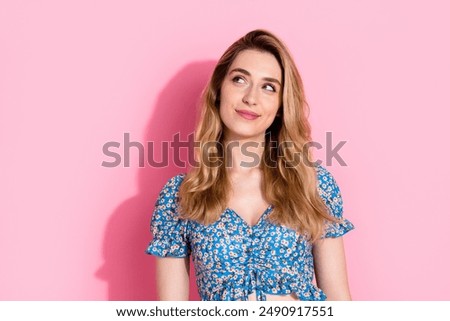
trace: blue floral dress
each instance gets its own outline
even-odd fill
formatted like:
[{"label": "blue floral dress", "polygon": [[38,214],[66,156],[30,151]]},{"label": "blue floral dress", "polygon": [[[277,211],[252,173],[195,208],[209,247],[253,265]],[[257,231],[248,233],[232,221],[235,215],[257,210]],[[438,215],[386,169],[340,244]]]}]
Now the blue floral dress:
[{"label": "blue floral dress", "polygon": [[[267,219],[273,208],[273,204],[268,207],[254,226],[250,226],[235,212],[229,208],[225,209],[217,221],[209,225],[204,225],[194,221],[178,218],[178,189],[186,174],[182,173],[171,178],[162,189],[155,205],[151,223],[152,240],[145,253],[163,257],[187,257],[191,254],[195,268],[196,281],[201,299],[205,301],[220,300],[248,300],[249,294],[255,292],[257,300],[266,301],[266,294],[285,295],[293,293],[301,300],[326,300],[326,294],[313,283],[314,271],[312,245],[305,236],[287,227],[270,223]],[[353,224],[342,216],[343,212],[342,200],[340,190],[333,177],[323,166],[317,165],[316,169],[319,193],[332,215],[340,219],[339,223],[327,222],[323,237],[340,237],[354,228]]]}]

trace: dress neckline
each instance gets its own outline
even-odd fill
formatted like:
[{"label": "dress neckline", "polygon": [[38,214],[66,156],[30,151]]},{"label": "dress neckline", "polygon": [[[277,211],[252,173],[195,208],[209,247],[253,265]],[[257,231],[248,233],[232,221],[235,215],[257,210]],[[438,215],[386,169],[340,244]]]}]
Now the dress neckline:
[{"label": "dress neckline", "polygon": [[269,205],[265,210],[260,216],[257,222],[253,225],[251,225],[240,216],[236,211],[229,207],[227,207],[225,211],[227,211],[233,214],[245,225],[250,228],[253,228],[258,226],[268,214],[271,210],[273,207],[272,203],[271,205],[270,203]]}]

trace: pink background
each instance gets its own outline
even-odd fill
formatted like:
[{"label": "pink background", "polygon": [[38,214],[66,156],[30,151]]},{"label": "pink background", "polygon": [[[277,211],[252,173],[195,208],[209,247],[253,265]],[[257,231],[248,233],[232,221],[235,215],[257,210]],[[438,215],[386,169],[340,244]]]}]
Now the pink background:
[{"label": "pink background", "polygon": [[[286,42],[298,64],[310,105],[314,139],[324,145],[326,132],[332,132],[334,145],[341,141],[348,141],[339,153],[349,166],[340,166],[335,160],[329,168],[343,191],[345,216],[358,227],[345,237],[350,283],[354,300],[450,300],[450,262],[449,167],[444,163],[448,160],[450,59],[448,5],[445,1],[261,1],[89,1],[3,1],[0,5],[0,104],[1,157],[0,248],[0,300],[155,300],[154,258],[144,253],[150,239],[149,221],[157,195],[168,178],[185,170],[175,166],[159,169],[151,167],[139,168],[136,148],[132,150],[131,167],[102,168],[102,161],[112,161],[102,153],[102,145],[109,141],[124,142],[124,133],[130,133],[131,140],[143,143],[154,141],[157,146],[179,131],[184,139],[193,129],[196,101],[217,59],[232,42],[250,30],[261,27],[271,30]],[[194,287],[191,298],[199,299]],[[324,150],[316,154],[323,160]]]}]

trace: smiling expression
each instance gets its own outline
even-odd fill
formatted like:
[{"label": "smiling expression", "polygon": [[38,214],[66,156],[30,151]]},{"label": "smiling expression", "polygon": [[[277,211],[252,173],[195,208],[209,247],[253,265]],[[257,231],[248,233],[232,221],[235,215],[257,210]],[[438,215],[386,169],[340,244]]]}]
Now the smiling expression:
[{"label": "smiling expression", "polygon": [[253,141],[260,142],[264,141],[264,135],[266,130],[273,122],[279,108],[282,97],[282,73],[281,68],[276,59],[271,53],[254,50],[244,50],[238,54],[231,65],[223,81],[220,92],[220,116],[225,126],[224,131],[225,141],[238,140]]}]

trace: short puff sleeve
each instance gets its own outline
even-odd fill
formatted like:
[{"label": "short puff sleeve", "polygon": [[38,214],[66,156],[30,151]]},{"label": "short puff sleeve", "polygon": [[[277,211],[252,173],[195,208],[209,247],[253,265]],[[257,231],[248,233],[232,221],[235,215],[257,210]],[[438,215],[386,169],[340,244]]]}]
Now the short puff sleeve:
[{"label": "short puff sleeve", "polygon": [[354,229],[354,225],[348,220],[343,217],[343,202],[340,190],[334,178],[329,171],[322,166],[318,164],[317,169],[318,192],[328,209],[329,214],[340,220],[339,222],[326,221],[324,232],[321,238],[327,238],[332,237],[334,238],[339,237]]},{"label": "short puff sleeve", "polygon": [[187,237],[187,225],[188,221],[179,217],[178,210],[178,190],[185,174],[180,174],[169,179],[161,191],[157,200],[155,206],[151,221],[150,228],[153,238],[145,253],[162,257],[187,257],[190,253]]}]

